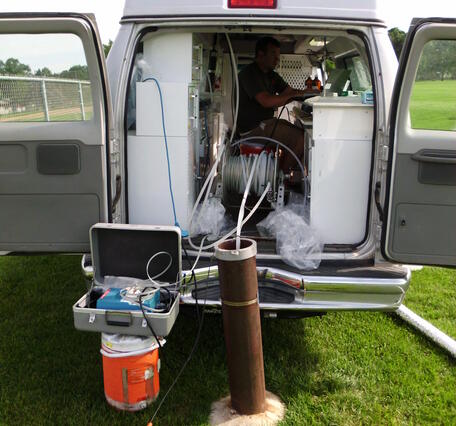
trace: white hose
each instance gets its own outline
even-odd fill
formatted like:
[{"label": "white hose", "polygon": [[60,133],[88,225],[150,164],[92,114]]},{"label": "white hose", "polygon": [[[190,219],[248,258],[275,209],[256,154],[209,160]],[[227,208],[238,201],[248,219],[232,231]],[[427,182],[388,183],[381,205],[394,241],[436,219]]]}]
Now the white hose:
[{"label": "white hose", "polygon": [[[219,163],[226,146],[227,145],[223,145],[212,168],[210,173],[203,186],[194,205],[190,218],[189,223],[189,229],[191,233],[191,224],[195,213],[201,199],[207,187],[207,190],[201,209],[203,208],[208,198],[210,191],[216,172],[218,164]],[[236,97],[235,112],[233,126],[229,143],[231,144],[233,140],[236,130],[237,124],[237,120],[239,105],[239,83],[238,79],[236,61],[229,36],[226,32],[225,34],[227,42],[229,48],[233,66],[233,73],[235,77]],[[192,244],[191,238],[189,235],[188,239],[191,246],[196,249],[203,250],[202,246],[198,248]]]},{"label": "white hose", "polygon": [[[243,195],[246,186],[249,174],[252,169],[253,159],[258,155],[254,154],[249,156],[245,155],[233,156],[226,161],[223,171],[223,186],[225,194],[232,191]],[[251,186],[250,193],[260,196],[268,182],[275,183],[275,168],[277,159],[273,154],[269,154],[264,151],[259,156],[258,163],[256,168]]]},{"label": "white hose", "polygon": [[234,114],[232,130],[230,140],[230,146],[232,142],[236,131],[237,125],[237,121],[239,106],[239,84],[236,61],[229,36],[226,32],[225,35],[230,52],[232,63],[233,71],[235,86],[236,93],[235,114]]},{"label": "white hose", "polygon": [[[207,246],[203,247],[202,244],[199,248],[193,244],[190,237],[187,238],[189,243],[192,248],[199,251],[199,256],[203,255],[202,254],[202,250],[207,250],[214,247],[227,239],[236,232],[237,228],[238,227],[234,227],[231,231],[221,238],[215,242]],[[263,193],[255,205],[243,221],[242,224],[243,225],[249,220],[258,208],[268,192],[272,184],[268,183]]]},{"label": "white hose", "polygon": [[396,312],[397,315],[428,338],[448,352],[452,357],[456,358],[456,341],[433,325],[416,314],[404,305],[400,305]]},{"label": "white hose", "polygon": [[256,155],[253,164],[251,172],[248,180],[246,186],[243,196],[239,212],[237,224],[236,241],[236,249],[239,250],[240,248],[240,238],[242,227],[242,222],[244,215],[246,202],[249,192],[253,177],[255,173],[257,164],[259,159],[261,155]]}]

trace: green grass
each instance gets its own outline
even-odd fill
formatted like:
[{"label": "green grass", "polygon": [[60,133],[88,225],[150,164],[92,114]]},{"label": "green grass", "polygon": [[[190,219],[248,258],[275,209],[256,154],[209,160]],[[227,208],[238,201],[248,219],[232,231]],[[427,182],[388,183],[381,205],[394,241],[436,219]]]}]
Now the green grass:
[{"label": "green grass", "polygon": [[417,129],[442,130],[456,130],[456,80],[446,80],[442,81],[419,81],[415,83],[412,94],[410,109],[412,128]]},{"label": "green grass", "polygon": [[[267,388],[281,397],[288,408],[284,425],[316,424],[338,425],[379,424],[456,424],[456,362],[391,314],[358,312],[329,313],[325,317],[300,320],[263,320],[264,356]],[[86,289],[79,272],[79,257],[40,256],[36,257],[7,257],[0,260],[0,425],[44,425],[145,425],[155,406],[136,414],[115,411],[106,404],[103,393],[101,358],[99,352],[100,338],[97,333],[79,332],[74,329],[71,307]],[[228,393],[221,316],[207,315],[200,344],[194,357],[162,408],[154,425],[194,425],[207,424],[211,403]],[[425,269],[415,274],[407,299],[408,306],[431,319],[441,320],[448,332],[455,329],[456,315],[450,311],[456,300],[456,271],[440,269]],[[192,314],[181,313],[165,347],[161,352],[162,368],[160,375],[162,394],[166,390],[191,348],[196,331],[196,321]]]},{"label": "green grass", "polygon": [[421,316],[427,320],[447,334],[456,340],[456,270],[427,267],[420,271],[413,272],[413,280],[410,289],[407,293],[405,302],[406,306],[415,311]]}]

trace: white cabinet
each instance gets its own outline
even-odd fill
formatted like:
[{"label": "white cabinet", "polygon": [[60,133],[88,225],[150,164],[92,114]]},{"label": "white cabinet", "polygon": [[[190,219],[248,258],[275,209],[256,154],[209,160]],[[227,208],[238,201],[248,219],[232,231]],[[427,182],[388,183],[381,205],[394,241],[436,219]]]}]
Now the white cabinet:
[{"label": "white cabinet", "polygon": [[[129,223],[134,224],[169,225],[174,225],[174,218],[169,184],[165,144],[163,136],[139,136],[128,134],[128,199]],[[183,230],[188,230],[188,221],[193,205],[194,195],[192,153],[186,137],[168,137],[168,148],[170,160],[172,182],[177,219]]]},{"label": "white cabinet", "polygon": [[362,241],[366,232],[373,133],[373,106],[362,104],[358,97],[328,98],[319,97],[307,100],[313,107],[313,128],[310,167],[311,195],[310,222],[320,233],[325,244],[355,244]]}]

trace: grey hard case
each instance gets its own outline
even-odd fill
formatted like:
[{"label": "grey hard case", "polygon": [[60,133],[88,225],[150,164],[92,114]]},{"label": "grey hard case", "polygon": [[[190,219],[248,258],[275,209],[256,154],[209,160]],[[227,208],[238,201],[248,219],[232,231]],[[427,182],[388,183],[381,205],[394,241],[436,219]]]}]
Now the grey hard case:
[{"label": "grey hard case", "polygon": [[[143,279],[147,278],[146,265],[149,258],[154,254],[160,251],[165,251],[171,254],[173,262],[170,268],[160,279],[169,282],[174,282],[181,278],[181,236],[179,227],[167,226],[134,225],[106,224],[95,224],[90,231],[91,252],[94,272],[93,277],[93,286],[103,286],[105,276],[125,276]],[[106,310],[89,307],[89,293],[85,293],[73,306],[74,325],[78,330],[148,336],[152,334],[141,311]],[[167,313],[145,313],[155,333],[159,336],[165,336],[169,334],[178,315],[179,309],[179,299],[178,294]],[[165,268],[159,261],[150,266],[149,272],[152,276]],[[161,260],[167,265],[166,259]]]}]

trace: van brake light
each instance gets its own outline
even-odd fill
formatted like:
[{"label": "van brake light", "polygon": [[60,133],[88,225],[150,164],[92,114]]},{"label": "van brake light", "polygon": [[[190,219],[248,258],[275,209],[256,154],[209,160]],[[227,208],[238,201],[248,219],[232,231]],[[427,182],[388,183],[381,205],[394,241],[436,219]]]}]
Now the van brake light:
[{"label": "van brake light", "polygon": [[256,8],[271,9],[275,9],[277,5],[277,0],[228,0],[228,7],[231,8]]}]

